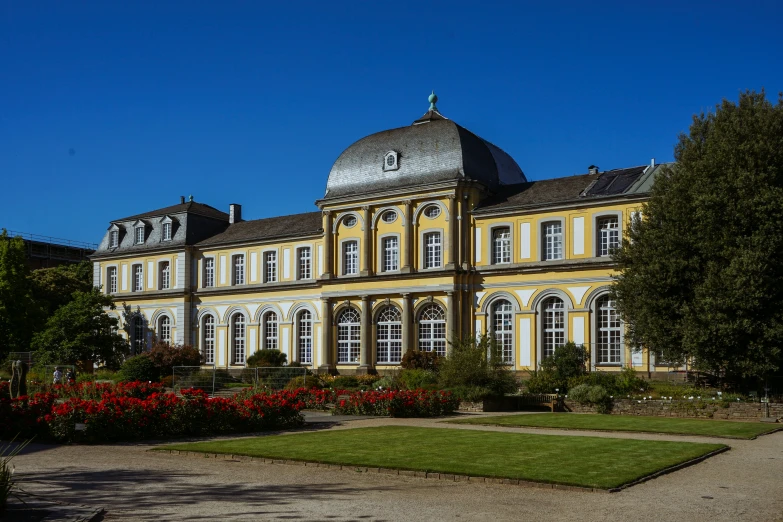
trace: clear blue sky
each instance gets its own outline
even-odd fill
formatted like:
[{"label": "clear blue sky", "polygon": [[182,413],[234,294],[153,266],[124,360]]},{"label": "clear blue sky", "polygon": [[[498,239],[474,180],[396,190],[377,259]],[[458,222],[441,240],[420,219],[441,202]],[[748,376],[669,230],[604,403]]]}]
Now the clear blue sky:
[{"label": "clear blue sky", "polygon": [[112,219],[174,204],[182,194],[225,210],[230,202],[242,203],[245,219],[311,211],[323,193],[331,164],[349,144],[372,132],[407,125],[426,111],[428,93],[437,90],[440,112],[512,154],[531,180],[585,172],[590,163],[606,169],[670,160],[678,133],[686,131],[694,113],[710,109],[723,98],[736,99],[740,90],[765,88],[773,100],[783,88],[781,9],[777,2],[489,2],[278,2],[53,2],[0,0],[0,227],[97,243]]}]

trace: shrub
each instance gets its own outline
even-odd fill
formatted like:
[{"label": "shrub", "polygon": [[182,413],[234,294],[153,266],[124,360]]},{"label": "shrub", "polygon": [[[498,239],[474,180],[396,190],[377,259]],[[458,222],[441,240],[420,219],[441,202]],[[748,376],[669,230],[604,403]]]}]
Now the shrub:
[{"label": "shrub", "polygon": [[441,359],[436,352],[410,350],[405,353],[401,362],[401,367],[404,369],[419,369],[437,372],[439,364]]},{"label": "shrub", "polygon": [[290,391],[294,391],[298,389],[322,389],[323,385],[320,380],[315,376],[299,376],[292,378],[286,385],[284,389]]},{"label": "shrub", "polygon": [[437,384],[437,374],[429,370],[417,369],[407,369],[400,372],[398,377],[400,385],[405,389],[409,390],[413,390],[428,386]]},{"label": "shrub", "polygon": [[560,393],[567,393],[569,386],[569,382],[573,381],[575,385],[580,383],[580,379],[586,372],[587,352],[583,345],[577,345],[570,341],[564,345],[556,348],[553,355],[542,360],[539,369],[529,373],[531,376],[527,383],[528,390],[533,393],[555,393],[558,388]]},{"label": "shrub", "polygon": [[481,402],[485,399],[495,395],[492,390],[483,387],[473,386],[462,386],[453,388],[450,391],[457,397],[463,401],[470,402]]},{"label": "shrub", "polygon": [[247,365],[249,368],[256,367],[278,367],[285,366],[287,362],[287,355],[283,352],[279,350],[267,349],[263,349],[256,352],[247,359]]},{"label": "shrub", "polygon": [[374,388],[379,388],[383,390],[396,390],[401,388],[402,386],[399,380],[398,374],[393,374],[384,376],[374,383]]},{"label": "shrub", "polygon": [[172,375],[174,366],[200,366],[202,362],[202,357],[198,350],[190,345],[173,345],[163,342],[156,342],[149,351],[143,354],[151,359],[158,371],[158,375],[155,380],[163,376]]},{"label": "shrub", "polygon": [[354,376],[337,376],[333,381],[331,387],[337,389],[347,389],[358,388],[360,385],[358,378]]},{"label": "shrub", "polygon": [[475,387],[486,388],[496,395],[501,395],[517,391],[519,384],[508,366],[502,362],[500,345],[490,336],[484,336],[478,339],[472,337],[459,340],[452,343],[451,353],[439,362],[438,381],[444,388],[467,387]]},{"label": "shrub", "polygon": [[590,405],[595,407],[598,413],[607,413],[611,410],[612,400],[607,390],[603,387],[599,385],[579,384],[569,391],[569,398],[582,405]]},{"label": "shrub", "polygon": [[354,392],[349,395],[348,399],[338,400],[333,411],[336,414],[384,416],[399,417],[428,417],[444,415],[452,413],[459,407],[460,400],[449,391],[401,390],[386,391]]},{"label": "shrub", "polygon": [[172,388],[173,386],[173,375],[170,375],[163,377],[160,382],[164,387],[168,388]]},{"label": "shrub", "polygon": [[132,381],[151,381],[158,382],[160,375],[159,369],[153,360],[145,354],[129,357],[122,365],[119,372],[120,380],[125,382]]}]

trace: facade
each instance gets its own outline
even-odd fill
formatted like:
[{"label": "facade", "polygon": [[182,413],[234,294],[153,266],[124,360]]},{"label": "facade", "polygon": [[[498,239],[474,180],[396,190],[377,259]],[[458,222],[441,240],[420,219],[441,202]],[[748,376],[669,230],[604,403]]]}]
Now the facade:
[{"label": "facade", "polygon": [[153,338],[198,346],[210,367],[241,368],[252,353],[263,348],[283,350],[289,359],[318,370],[348,374],[396,369],[407,350],[429,350],[445,355],[452,337],[491,334],[501,343],[503,359],[517,371],[536,368],[541,360],[569,340],[589,347],[592,369],[618,370],[626,365],[645,372],[655,372],[655,358],[624,345],[624,328],[608,293],[613,268],[609,255],[646,198],[659,166],[653,164],[602,172],[592,166],[587,174],[532,182],[507,153],[439,114],[433,94],[429,112],[409,126],[373,134],[347,147],[331,168],[324,197],[317,201],[318,212],[243,221],[240,205],[231,205],[227,213],[183,197],[178,205],[113,221],[92,258],[95,283],[138,312],[129,318],[130,341],[137,352],[146,348]]}]

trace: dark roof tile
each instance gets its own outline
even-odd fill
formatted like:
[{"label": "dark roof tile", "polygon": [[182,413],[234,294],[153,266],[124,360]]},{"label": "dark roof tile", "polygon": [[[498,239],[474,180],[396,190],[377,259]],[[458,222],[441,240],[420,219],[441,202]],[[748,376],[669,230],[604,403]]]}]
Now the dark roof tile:
[{"label": "dark roof tile", "polygon": [[229,215],[211,206],[201,203],[191,201],[136,215],[114,220],[112,220],[112,223],[146,218],[186,212],[189,213],[226,221],[229,219]]},{"label": "dark roof tile", "polygon": [[198,243],[198,246],[204,246],[247,241],[300,236],[318,233],[322,231],[322,216],[321,212],[306,213],[244,221],[230,225],[222,232]]}]

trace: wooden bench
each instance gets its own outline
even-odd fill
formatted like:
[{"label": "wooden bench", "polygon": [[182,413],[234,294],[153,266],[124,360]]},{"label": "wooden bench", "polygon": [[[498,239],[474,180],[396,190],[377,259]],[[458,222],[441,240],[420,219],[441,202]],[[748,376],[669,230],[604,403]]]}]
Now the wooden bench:
[{"label": "wooden bench", "polygon": [[518,401],[519,399],[518,406],[525,406],[548,407],[552,413],[561,408],[562,398],[555,394],[532,394],[529,393],[519,396]]}]

